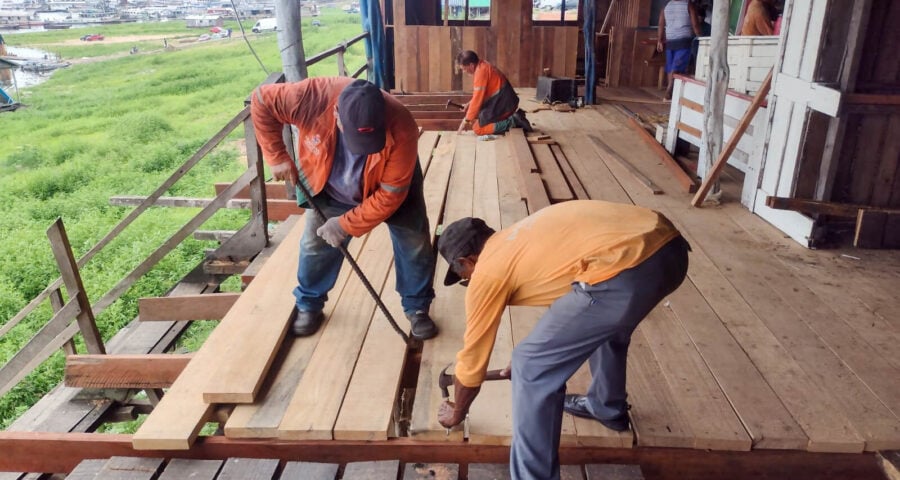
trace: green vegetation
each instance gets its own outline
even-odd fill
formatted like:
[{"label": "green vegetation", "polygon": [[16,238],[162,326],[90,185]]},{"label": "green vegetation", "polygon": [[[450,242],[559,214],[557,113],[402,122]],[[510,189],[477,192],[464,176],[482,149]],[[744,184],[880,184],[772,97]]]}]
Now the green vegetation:
[{"label": "green vegetation", "polygon": [[[8,44],[62,53],[64,60],[74,61],[87,56],[100,56],[56,72],[46,83],[22,91],[22,102],[29,106],[0,116],[0,303],[0,325],[3,325],[58,276],[45,231],[58,216],[63,219],[76,257],[81,257],[131,210],[107,203],[112,195],[147,195],[240,111],[251,89],[267,77],[233,23],[233,38],[185,43],[179,41],[208,32],[204,29],[186,29],[183,20],[163,23],[123,24],[90,30],[62,30],[43,33],[3,35]],[[90,301],[95,302],[198,211],[194,209],[150,209],[81,271]],[[161,295],[203,258],[204,250],[215,244],[189,239],[96,319],[104,339],[108,339],[136,316],[138,297]],[[244,168],[238,149],[243,132],[240,128],[168,192],[167,196],[214,197],[213,183],[234,180]],[[59,352],[0,400],[0,428],[5,428],[61,380],[64,360]],[[309,27],[309,19],[304,19],[303,42],[308,56],[328,49],[361,33],[359,15],[348,15],[336,9],[322,9],[319,27]],[[0,340],[0,365],[9,360],[52,315],[46,303]],[[276,34],[255,35],[247,27],[247,37],[268,71],[281,70]],[[248,218],[246,211],[222,211],[201,228],[206,229],[238,229]],[[163,50],[160,38],[148,42],[137,55],[126,55],[134,42],[115,43],[116,37],[164,35],[173,49]],[[198,324],[178,344],[179,349],[195,350],[212,327],[206,322]],[[355,69],[365,62],[362,43],[357,43],[345,57],[349,69]],[[335,74],[335,60],[326,60],[309,68],[311,77]],[[84,45],[70,41],[88,33],[103,33],[107,43]]]}]

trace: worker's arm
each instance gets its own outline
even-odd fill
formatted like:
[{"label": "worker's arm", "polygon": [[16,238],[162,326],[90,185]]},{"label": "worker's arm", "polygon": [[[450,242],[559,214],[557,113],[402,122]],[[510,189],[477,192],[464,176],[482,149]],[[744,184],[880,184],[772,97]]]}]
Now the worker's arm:
[{"label": "worker's arm", "polygon": [[657,51],[662,52],[664,51],[665,41],[665,14],[664,9],[660,11],[658,22],[657,37],[658,38],[657,45]]},{"label": "worker's arm", "polygon": [[455,374],[462,384],[469,387],[476,387],[482,384],[488,366],[503,312],[510,297],[510,292],[504,279],[494,278],[481,272],[476,271],[473,275],[466,293],[466,313],[467,317],[463,348],[457,354],[457,363],[455,367]]},{"label": "worker's arm", "polygon": [[769,20],[768,16],[761,5],[759,5],[758,12],[754,16],[753,20],[755,28],[759,35],[774,35],[774,30],[773,23]]},{"label": "worker's arm", "polygon": [[690,2],[688,3],[689,15],[692,27],[694,34],[698,37],[702,35],[699,16],[694,3]]},{"label": "worker's arm", "polygon": [[374,193],[364,198],[361,204],[350,210],[340,217],[340,224],[344,231],[353,236],[360,236],[369,232],[396,212],[407,197],[417,163],[418,143],[418,128],[412,116],[406,111],[392,111],[397,106],[391,106],[387,112],[387,117],[393,121],[388,125],[390,141],[394,142],[379,154],[384,156],[380,161],[385,163]]},{"label": "worker's arm", "polygon": [[477,118],[485,98],[486,89],[488,85],[489,68],[486,68],[479,63],[479,67],[475,71],[473,82],[473,96],[468,104],[468,108],[465,117],[465,121],[469,124],[473,123]]},{"label": "worker's arm", "polygon": [[269,165],[273,176],[277,180],[286,180],[296,185],[297,179],[297,171],[296,166],[287,150],[282,134],[284,126],[291,122],[278,107],[282,100],[279,95],[285,90],[283,85],[268,85],[260,86],[251,93],[251,116],[258,143],[262,151],[265,162]]}]

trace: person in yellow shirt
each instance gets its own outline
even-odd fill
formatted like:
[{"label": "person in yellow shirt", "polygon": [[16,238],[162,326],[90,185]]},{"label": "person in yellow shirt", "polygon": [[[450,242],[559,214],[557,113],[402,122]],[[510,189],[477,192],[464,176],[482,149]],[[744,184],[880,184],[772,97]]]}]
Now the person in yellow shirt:
[{"label": "person in yellow shirt", "polygon": [[[439,423],[448,428],[463,421],[482,384],[503,312],[507,305],[550,306],[533,331],[514,348],[511,363],[513,433],[509,468],[513,479],[559,479],[558,450],[563,412],[597,420],[612,430],[623,431],[629,428],[626,397],[626,358],[631,335],[638,324],[660,301],[679,287],[687,274],[689,245],[669,220],[657,212],[640,207],[593,200],[578,200],[551,205],[500,231],[492,230],[482,219],[468,217],[446,225],[438,241],[438,250],[450,266],[443,284],[451,285],[461,281],[466,285],[466,328],[463,348],[456,355],[453,402],[443,402],[438,413]],[[565,383],[587,359],[590,363],[593,379],[587,395],[566,395]]]}]

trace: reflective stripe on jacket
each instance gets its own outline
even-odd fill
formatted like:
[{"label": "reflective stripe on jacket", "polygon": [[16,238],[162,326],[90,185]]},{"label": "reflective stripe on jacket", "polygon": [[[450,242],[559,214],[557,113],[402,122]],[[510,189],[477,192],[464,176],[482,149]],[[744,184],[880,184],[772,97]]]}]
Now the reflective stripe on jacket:
[{"label": "reflective stripe on jacket", "polygon": [[[355,79],[347,77],[309,78],[300,82],[265,85],[258,88],[251,96],[251,113],[257,139],[267,163],[274,166],[291,160],[282,138],[282,128],[289,123],[298,128],[297,154],[301,179],[313,195],[320,193],[324,188],[331,170],[335,145],[337,125],[334,110],[339,96],[343,89]],[[410,112],[395,97],[383,92],[386,104],[386,142],[383,151],[368,156],[363,173],[363,202],[340,217],[340,225],[349,235],[358,236],[365,234],[392,215],[405,200],[417,161],[418,127]],[[302,192],[298,192],[298,203],[303,203]]]},{"label": "reflective stripe on jacket", "polygon": [[476,67],[474,74],[473,89],[473,95],[468,107],[466,118],[472,123],[476,118],[481,125],[485,125],[505,119],[514,113],[518,109],[519,98],[502,72],[488,62],[481,60]]}]

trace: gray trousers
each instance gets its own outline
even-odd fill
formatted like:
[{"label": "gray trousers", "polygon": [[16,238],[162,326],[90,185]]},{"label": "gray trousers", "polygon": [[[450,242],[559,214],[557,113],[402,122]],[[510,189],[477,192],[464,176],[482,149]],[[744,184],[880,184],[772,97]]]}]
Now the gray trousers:
[{"label": "gray trousers", "polygon": [[594,285],[573,284],[572,291],[556,300],[527,337],[515,347],[512,357],[512,402],[513,434],[509,469],[514,480],[559,480],[559,447],[566,382],[587,359],[591,365],[592,379],[587,395],[592,413],[599,418],[610,419],[626,413],[626,358],[632,332],[643,318],[664,298],[678,288],[687,274],[689,244],[681,237],[676,237],[639,265],[620,273],[615,277]]}]

